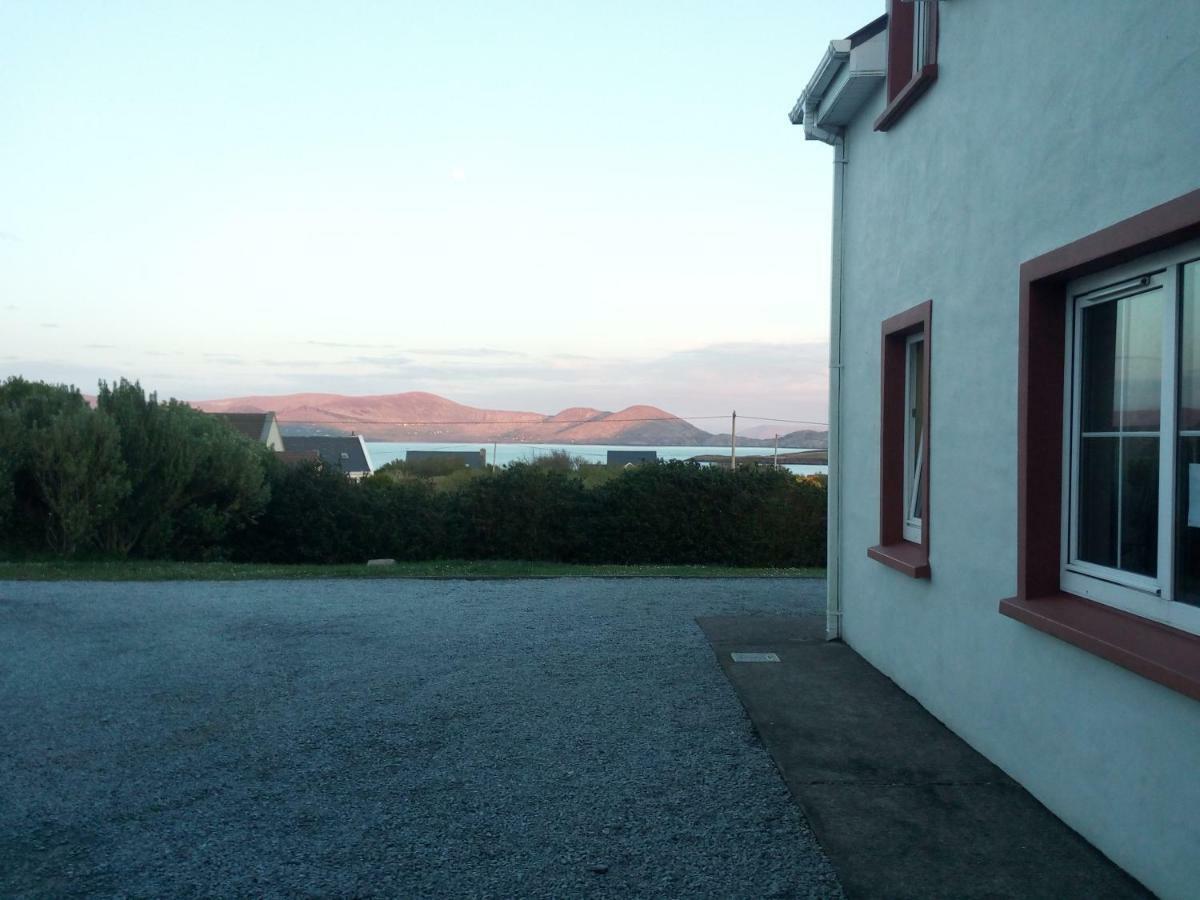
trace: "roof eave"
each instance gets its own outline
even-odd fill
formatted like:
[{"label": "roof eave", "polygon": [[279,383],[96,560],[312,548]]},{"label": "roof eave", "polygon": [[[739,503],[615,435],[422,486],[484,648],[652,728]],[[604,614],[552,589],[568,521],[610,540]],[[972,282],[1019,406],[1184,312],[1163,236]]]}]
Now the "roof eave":
[{"label": "roof eave", "polygon": [[833,144],[838,141],[847,123],[883,76],[886,57],[881,61],[874,59],[887,50],[880,35],[886,31],[887,18],[883,15],[841,41],[832,41],[805,89],[789,114],[790,122],[804,126],[805,139]]},{"label": "roof eave", "polygon": [[792,124],[805,124],[805,110],[814,102],[819,102],[825,91],[836,76],[842,65],[848,58],[852,45],[849,39],[831,41],[815,72],[789,115]]}]

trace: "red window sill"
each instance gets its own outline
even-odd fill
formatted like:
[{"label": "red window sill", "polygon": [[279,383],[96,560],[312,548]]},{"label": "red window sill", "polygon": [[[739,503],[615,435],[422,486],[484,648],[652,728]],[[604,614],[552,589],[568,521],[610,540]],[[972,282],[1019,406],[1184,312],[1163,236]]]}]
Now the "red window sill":
[{"label": "red window sill", "polygon": [[929,578],[931,573],[927,551],[923,545],[907,541],[870,547],[867,552],[868,557],[913,578]]},{"label": "red window sill", "polygon": [[1058,593],[1032,599],[1010,598],[1001,600],[999,611],[1003,614],[1195,699],[1200,699],[1200,637],[1069,593]]},{"label": "red window sill", "polygon": [[937,78],[937,63],[924,65],[890,102],[874,123],[874,130],[884,132],[890,129],[930,86]]}]

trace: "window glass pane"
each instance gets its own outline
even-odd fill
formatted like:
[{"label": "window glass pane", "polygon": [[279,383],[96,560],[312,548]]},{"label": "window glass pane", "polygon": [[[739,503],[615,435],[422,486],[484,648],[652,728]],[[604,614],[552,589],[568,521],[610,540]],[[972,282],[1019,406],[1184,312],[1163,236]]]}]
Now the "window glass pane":
[{"label": "window glass pane", "polygon": [[1157,437],[1120,438],[1121,491],[1120,496],[1120,549],[1118,568],[1130,572],[1151,576],[1157,574],[1158,542],[1159,471],[1159,442]]},{"label": "window glass pane", "polygon": [[1162,355],[1162,290],[1137,295],[1084,308],[1081,315],[1083,361],[1081,421],[1083,433],[1125,431],[1158,431],[1160,418]]},{"label": "window glass pane", "polygon": [[1080,560],[1115,568],[1118,564],[1118,454],[1120,438],[1116,437],[1083,438],[1080,443],[1077,542],[1077,555]]},{"label": "window glass pane", "polygon": [[1154,576],[1157,571],[1158,488],[1158,439],[1154,437],[1105,437],[1083,437],[1080,448],[1077,557],[1081,560],[1134,573]]},{"label": "window glass pane", "polygon": [[916,73],[924,66],[927,53],[927,41],[928,27],[927,22],[928,16],[925,2],[917,1],[914,5],[913,34],[914,38],[913,61],[913,72]]},{"label": "window glass pane", "polygon": [[1177,523],[1176,567],[1177,571],[1175,599],[1189,604],[1200,605],[1200,437],[1185,437],[1180,439],[1178,451],[1179,459],[1177,490]]},{"label": "window glass pane", "polygon": [[1181,430],[1200,431],[1200,262],[1193,262],[1183,267],[1183,280],[1182,317],[1180,331],[1180,400],[1179,421]]},{"label": "window glass pane", "polygon": [[1182,292],[1182,309],[1180,327],[1180,396],[1179,419],[1181,434],[1179,438],[1176,483],[1176,600],[1200,606],[1200,316],[1200,263],[1194,262],[1183,267]]},{"label": "window glass pane", "polygon": [[908,354],[906,378],[906,403],[908,419],[905,454],[907,470],[906,475],[905,512],[909,519],[919,521],[921,517],[921,492],[923,488],[920,476],[923,456],[922,452],[925,424],[925,397],[924,380],[925,376],[924,353],[925,345],[923,339],[908,342],[907,348]]},{"label": "window glass pane", "polygon": [[1161,402],[1162,337],[1162,290],[1083,307],[1081,314],[1081,403],[1077,489],[1076,556],[1082,561],[1153,577],[1157,572],[1159,426]]}]

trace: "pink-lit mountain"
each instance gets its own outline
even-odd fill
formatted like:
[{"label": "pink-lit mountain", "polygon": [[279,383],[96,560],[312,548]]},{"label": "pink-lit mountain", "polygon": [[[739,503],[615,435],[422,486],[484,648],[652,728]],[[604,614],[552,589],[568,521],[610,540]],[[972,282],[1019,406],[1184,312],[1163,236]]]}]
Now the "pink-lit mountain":
[{"label": "pink-lit mountain", "polygon": [[[252,396],[195,402],[191,405],[209,412],[275,412],[284,434],[358,433],[374,441],[417,441],[712,446],[728,444],[728,436],[711,434],[655,406],[637,405],[615,412],[575,406],[552,415],[533,412],[474,408],[423,391],[371,396],[349,396],[311,393],[269,396]],[[782,446],[824,446],[825,433],[799,432],[780,437]],[[765,446],[772,441],[739,438],[739,446]]]}]

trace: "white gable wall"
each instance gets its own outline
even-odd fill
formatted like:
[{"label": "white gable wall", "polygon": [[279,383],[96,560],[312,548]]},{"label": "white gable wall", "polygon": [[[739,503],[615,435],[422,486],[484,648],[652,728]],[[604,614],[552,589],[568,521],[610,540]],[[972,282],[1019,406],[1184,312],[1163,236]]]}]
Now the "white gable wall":
[{"label": "white gable wall", "polygon": [[[844,639],[1127,870],[1164,896],[1194,896],[1200,866],[1200,703],[998,614],[999,599],[1016,594],[1018,268],[1022,262],[1200,186],[1200,2],[1105,0],[953,0],[942,3],[938,80],[888,133],[875,133],[871,125],[885,103],[881,90],[848,128],[845,198],[842,406],[842,594]],[[880,377],[880,324],[885,318],[932,297],[930,581],[913,580],[866,557],[866,548],[878,542]]]}]

